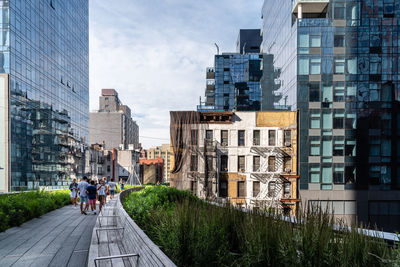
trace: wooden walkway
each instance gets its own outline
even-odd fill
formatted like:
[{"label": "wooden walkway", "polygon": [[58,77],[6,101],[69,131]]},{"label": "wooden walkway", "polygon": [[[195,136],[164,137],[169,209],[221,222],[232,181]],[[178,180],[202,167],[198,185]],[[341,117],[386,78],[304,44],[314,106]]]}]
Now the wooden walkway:
[{"label": "wooden walkway", "polygon": [[91,211],[85,216],[80,213],[79,206],[75,209],[70,205],[51,212],[27,222],[20,226],[9,229],[6,232],[0,233],[0,267],[13,266],[35,266],[39,267],[48,266],[75,266],[73,267],[87,266],[88,254],[91,241],[93,228],[96,222],[97,215],[93,215]]}]

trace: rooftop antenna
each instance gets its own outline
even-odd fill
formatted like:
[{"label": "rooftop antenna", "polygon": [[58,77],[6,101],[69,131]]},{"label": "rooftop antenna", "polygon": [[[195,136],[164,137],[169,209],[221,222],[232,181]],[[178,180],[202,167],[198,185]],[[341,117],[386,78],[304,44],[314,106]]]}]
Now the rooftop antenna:
[{"label": "rooftop antenna", "polygon": [[217,49],[217,55],[219,55],[219,47],[215,42],[215,45]]}]

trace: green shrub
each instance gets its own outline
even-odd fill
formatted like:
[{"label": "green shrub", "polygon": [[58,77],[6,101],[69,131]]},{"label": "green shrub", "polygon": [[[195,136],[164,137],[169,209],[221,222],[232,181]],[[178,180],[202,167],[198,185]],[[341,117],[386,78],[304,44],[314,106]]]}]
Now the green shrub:
[{"label": "green shrub", "polygon": [[69,190],[47,191],[43,191],[22,192],[20,193],[0,195],[0,232],[4,231],[11,227],[18,226],[27,221],[33,218],[39,217],[44,214],[55,209],[62,207],[70,203],[70,197]]},{"label": "green shrub", "polygon": [[348,231],[337,232],[332,227],[334,221],[333,217],[318,209],[298,214],[301,223],[295,225],[282,220],[277,216],[267,216],[254,212],[245,213],[231,207],[218,207],[207,203],[195,197],[186,191],[182,191],[164,186],[148,186],[140,191],[133,192],[125,198],[123,204],[127,212],[155,243],[179,266],[355,266],[396,266],[394,262],[399,262],[400,254],[399,250],[389,249],[382,239],[362,235],[355,231]]}]

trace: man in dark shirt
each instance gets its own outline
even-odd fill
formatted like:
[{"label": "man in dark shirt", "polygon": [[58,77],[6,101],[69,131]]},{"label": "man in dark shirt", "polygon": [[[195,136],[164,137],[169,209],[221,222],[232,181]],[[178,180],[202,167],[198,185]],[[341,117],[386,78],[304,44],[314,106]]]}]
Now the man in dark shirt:
[{"label": "man in dark shirt", "polygon": [[95,185],[95,181],[94,183],[93,179],[90,183],[90,187],[89,185],[86,190],[87,190],[89,201],[89,205],[91,206],[91,210],[96,214],[96,201],[97,189]]}]

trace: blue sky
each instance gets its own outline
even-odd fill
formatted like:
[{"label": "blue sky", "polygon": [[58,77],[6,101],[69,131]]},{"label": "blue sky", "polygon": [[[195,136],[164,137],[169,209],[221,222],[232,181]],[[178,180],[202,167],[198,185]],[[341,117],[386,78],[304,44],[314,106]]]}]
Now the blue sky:
[{"label": "blue sky", "polygon": [[90,110],[98,109],[98,98],[102,88],[116,88],[123,103],[129,105],[140,128],[140,140],[145,148],[169,142],[169,110],[195,110],[200,97],[204,95],[206,67],[213,65],[213,57],[216,52],[215,43],[219,44],[221,52],[234,52],[237,35],[240,28],[261,28],[261,9],[263,0],[120,0],[116,1],[102,0],[90,1]]}]

